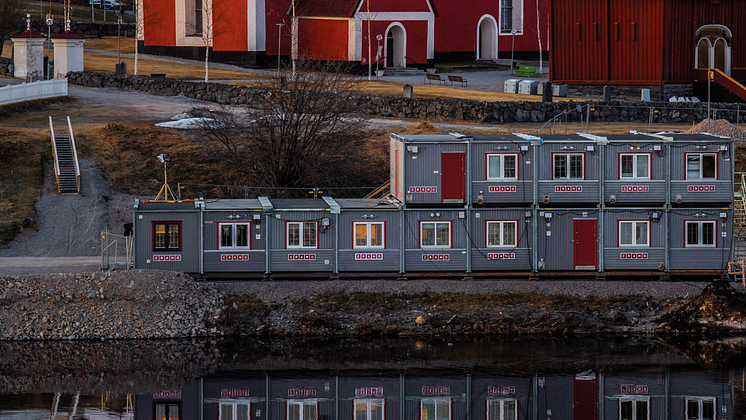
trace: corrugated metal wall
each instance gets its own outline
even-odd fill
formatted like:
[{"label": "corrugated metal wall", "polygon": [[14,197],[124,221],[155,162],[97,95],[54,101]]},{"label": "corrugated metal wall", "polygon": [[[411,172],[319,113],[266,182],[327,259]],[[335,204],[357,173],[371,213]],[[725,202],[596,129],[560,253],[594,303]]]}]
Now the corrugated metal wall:
[{"label": "corrugated metal wall", "polygon": [[[473,142],[471,149],[471,170],[472,184],[471,199],[472,203],[477,203],[479,194],[483,195],[485,204],[530,204],[533,200],[533,172],[534,146],[529,146],[528,142],[521,144],[509,142],[491,142],[487,143]],[[518,181],[501,181],[487,180],[487,157],[489,153],[510,154],[517,154]],[[528,151],[523,155],[520,150],[520,146],[528,146]],[[491,190],[491,187],[498,187]],[[501,149],[496,150],[497,146]]]},{"label": "corrugated metal wall", "polygon": [[[674,209],[669,216],[671,229],[670,236],[670,270],[719,270],[727,268],[727,262],[731,259],[732,233],[733,211],[729,209]],[[698,222],[703,221],[715,221],[715,247],[701,247],[685,246],[686,221]],[[727,213],[727,219],[725,223],[721,222],[719,217],[720,213]]]},{"label": "corrugated metal wall", "polygon": [[[537,401],[538,413],[542,414],[541,418],[551,413],[551,419],[573,419],[573,394],[574,378],[570,376],[552,376],[539,379]],[[618,417],[612,417],[609,419],[615,419]]]},{"label": "corrugated metal wall", "polygon": [[[549,196],[548,206],[554,206],[558,204],[575,203],[595,203],[599,202],[600,180],[600,153],[595,142],[568,142],[554,141],[550,143],[546,142],[541,146],[542,150],[538,155],[539,186],[538,197],[540,204],[544,205],[542,201],[545,194]],[[584,179],[554,179],[554,154],[584,154]],[[596,150],[592,152],[586,151],[588,147],[592,147]],[[581,191],[576,191],[579,186]]]},{"label": "corrugated metal wall", "polygon": [[[268,230],[270,237],[270,270],[286,272],[330,272],[334,270],[335,224],[331,214],[323,211],[275,211],[274,215],[268,218]],[[305,221],[318,223],[318,237],[316,249],[310,248],[286,249],[286,223],[291,221]],[[326,217],[330,217],[330,225],[326,232],[322,232],[321,220]],[[294,256],[301,255],[309,255],[315,259],[301,259],[291,258],[290,255]]]},{"label": "corrugated metal wall", "polygon": [[[204,261],[203,266],[205,272],[265,272],[266,265],[264,232],[267,230],[264,226],[265,217],[261,214],[246,210],[237,212],[208,211],[203,214]],[[241,216],[241,223],[249,223],[250,250],[219,250],[218,244],[220,223],[237,223],[226,217],[237,214]],[[240,259],[231,259],[225,260],[223,256],[237,255],[248,256],[248,260]],[[253,220],[254,214],[260,214],[262,222],[255,224]]]},{"label": "corrugated metal wall", "polygon": [[[333,377],[323,377],[307,378],[300,377],[296,378],[287,378],[271,379],[270,386],[269,416],[266,420],[287,420],[287,403],[289,400],[296,401],[303,401],[316,402],[318,411],[316,412],[319,420],[334,420],[336,415],[335,408],[335,383]],[[308,391],[313,391],[314,395],[308,395],[298,396],[297,393],[308,394]]]},{"label": "corrugated metal wall", "polygon": [[[650,209],[630,210],[622,209],[605,209],[604,214],[604,229],[603,233],[604,243],[604,270],[633,270],[642,269],[655,270],[659,268],[659,264],[665,265],[665,247],[666,243],[665,230],[665,223],[662,209]],[[649,246],[619,246],[619,220],[630,221],[638,221],[647,222],[649,238]],[[650,221],[650,213],[654,211],[659,213],[659,222]]]},{"label": "corrugated metal wall", "polygon": [[[338,216],[339,224],[339,271],[367,271],[371,272],[388,271],[399,271],[400,267],[399,249],[400,245],[400,227],[401,215],[398,210],[345,210]],[[385,249],[375,248],[354,248],[353,244],[355,239],[354,222],[384,222],[384,233]],[[360,253],[382,254],[383,260],[370,259],[356,260],[355,255]],[[372,219],[368,216],[376,216]]]},{"label": "corrugated metal wall", "polygon": [[[703,202],[712,203],[730,203],[733,199],[733,190],[731,180],[733,156],[732,145],[725,143],[683,143],[673,145],[671,151],[671,170],[669,174],[671,181],[671,202],[676,204],[678,194],[682,199],[681,203],[685,205],[697,205]],[[687,161],[687,153],[702,153],[715,154],[717,161],[717,179],[686,179]],[[729,148],[727,153],[722,153],[718,151],[721,144]]]},{"label": "corrugated metal wall", "polygon": [[[135,248],[134,269],[153,269],[195,273],[200,271],[199,263],[200,259],[200,224],[199,219],[200,215],[197,211],[189,212],[180,212],[138,212],[135,221]],[[154,231],[153,222],[181,222],[181,251],[153,251],[153,239]],[[180,261],[154,261],[153,255],[161,255],[178,256]]]},{"label": "corrugated metal wall", "polygon": [[435,377],[407,377],[405,387],[406,391],[405,414],[407,420],[435,420],[436,416],[429,412],[427,418],[423,415],[421,404],[422,399],[446,399],[450,400],[451,408],[451,420],[466,420],[467,408],[466,394],[467,388],[467,381],[465,376],[461,377],[447,377],[443,376]]},{"label": "corrugated metal wall", "polygon": [[[405,213],[404,231],[405,239],[405,271],[427,271],[460,272],[466,270],[466,247],[469,240],[466,229],[465,210],[460,211],[440,209],[426,210],[410,210]],[[422,221],[443,222],[451,222],[451,246],[422,249],[420,245],[420,225]],[[459,213],[464,214],[464,218],[459,218]]]},{"label": "corrugated metal wall", "polygon": [[[638,398],[649,398],[649,419],[662,419],[666,418],[666,406],[668,402],[666,399],[665,376],[661,371],[661,375],[650,373],[652,374],[637,373],[633,376],[604,376],[603,405],[603,416],[606,418],[619,418],[619,403],[620,399]],[[629,387],[631,386],[637,388],[646,387],[646,391],[637,391],[633,393],[627,392],[622,392],[622,387]]]},{"label": "corrugated metal wall", "polygon": [[[512,210],[479,209],[471,211],[472,270],[477,271],[532,270],[531,247],[534,224],[531,220],[526,221],[526,213],[532,214],[531,207]],[[517,226],[517,247],[487,247],[487,221],[515,221]]]},{"label": "corrugated metal wall", "polygon": [[[661,142],[610,142],[605,151],[605,183],[604,187],[605,203],[620,206],[635,204],[662,204],[666,202],[667,159],[664,153],[655,153],[654,145],[659,146],[664,151],[666,146]],[[650,180],[626,180],[621,178],[620,171],[621,154],[648,153],[650,166]],[[614,195],[615,203],[611,203],[612,195]]]},{"label": "corrugated metal wall", "polygon": [[[341,377],[339,380],[339,420],[354,420],[354,401],[356,398],[363,399],[384,399],[384,420],[398,420],[400,417],[400,381],[398,378],[360,377],[349,378]],[[363,393],[359,396],[356,395],[356,390],[364,388],[381,388],[383,393],[380,395],[370,395]],[[356,420],[365,420],[359,418]]]},{"label": "corrugated metal wall", "polygon": [[[537,251],[539,261],[544,261],[545,266],[544,270],[574,270],[573,229],[573,224],[575,219],[598,220],[599,214],[597,210],[591,209],[556,210],[552,209],[539,212],[539,217],[537,221],[538,227],[538,238]],[[550,222],[546,224],[545,213],[551,213],[552,217]]]},{"label": "corrugated metal wall", "polygon": [[[472,410],[471,420],[488,420],[496,417],[487,417],[487,401],[497,399],[515,399],[518,407],[518,420],[528,420],[532,418],[531,396],[532,392],[532,378],[507,377],[473,377],[472,382]],[[489,393],[490,388],[498,388],[501,393]],[[513,390],[512,394],[509,390]]]},{"label": "corrugated metal wall", "polygon": [[[401,158],[404,168],[404,193],[412,197],[411,201],[404,201],[408,204],[441,204],[443,188],[441,180],[441,153],[448,152],[466,152],[466,144],[460,143],[418,143],[412,144],[418,148],[417,155],[405,151]],[[416,187],[413,191],[410,187]],[[464,192],[466,187],[464,184]]]}]

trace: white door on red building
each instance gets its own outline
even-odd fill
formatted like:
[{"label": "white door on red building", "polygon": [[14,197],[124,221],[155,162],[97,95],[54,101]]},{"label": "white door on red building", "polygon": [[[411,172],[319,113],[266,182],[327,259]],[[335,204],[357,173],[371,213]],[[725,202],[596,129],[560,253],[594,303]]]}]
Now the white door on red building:
[{"label": "white door on red building", "polygon": [[396,23],[389,26],[387,31],[386,42],[386,49],[385,53],[386,57],[386,66],[390,68],[401,68],[406,67],[406,32],[401,24]]},{"label": "white door on red building", "polygon": [[478,58],[481,59],[491,60],[497,58],[497,27],[496,22],[493,17],[486,15],[480,20],[478,31]]}]

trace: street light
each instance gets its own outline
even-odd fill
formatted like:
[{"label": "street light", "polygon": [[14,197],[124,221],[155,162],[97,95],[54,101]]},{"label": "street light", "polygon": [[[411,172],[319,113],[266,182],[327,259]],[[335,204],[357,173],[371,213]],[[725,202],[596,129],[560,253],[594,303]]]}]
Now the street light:
[{"label": "street light", "polygon": [[117,20],[118,38],[118,64],[121,65],[121,23],[122,21],[121,10],[120,8],[120,13]]},{"label": "street light", "polygon": [[168,185],[167,178],[167,165],[172,159],[171,155],[165,154],[161,154],[156,157],[163,166],[164,172],[164,185],[163,185],[155,199],[156,202],[160,199],[161,195],[165,195],[164,201],[168,201],[168,197],[169,191],[171,194],[173,200],[176,196]]},{"label": "street light", "polygon": [[381,51],[381,46],[380,44],[383,38],[384,37],[380,34],[379,33],[376,37],[378,46],[377,44],[376,64],[376,73],[377,79],[378,81],[379,73],[379,66]]},{"label": "street light", "polygon": [[513,75],[515,66],[514,59],[515,36],[517,33],[516,29],[512,29],[511,33],[512,35],[512,41],[511,60],[511,75]]},{"label": "street light", "polygon": [[53,15],[47,14],[46,23],[48,27],[47,50],[47,59],[46,64],[47,80],[51,79],[50,69],[51,39],[51,26],[54,24]]},{"label": "street light", "polygon": [[282,27],[285,26],[284,18],[281,23],[277,23],[278,29],[278,51],[277,62],[278,60],[277,67],[277,77],[279,80],[280,76],[280,68],[281,46],[281,33]]}]

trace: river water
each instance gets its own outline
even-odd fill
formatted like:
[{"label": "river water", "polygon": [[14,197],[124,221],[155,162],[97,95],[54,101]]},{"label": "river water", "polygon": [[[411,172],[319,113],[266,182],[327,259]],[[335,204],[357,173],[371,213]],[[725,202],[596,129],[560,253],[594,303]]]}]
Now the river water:
[{"label": "river water", "polygon": [[739,338],[711,342],[646,338],[496,340],[492,339],[375,339],[335,340],[163,340],[107,342],[54,342],[0,343],[0,420],[124,419],[153,420],[653,420],[732,420],[746,417],[745,340]]}]

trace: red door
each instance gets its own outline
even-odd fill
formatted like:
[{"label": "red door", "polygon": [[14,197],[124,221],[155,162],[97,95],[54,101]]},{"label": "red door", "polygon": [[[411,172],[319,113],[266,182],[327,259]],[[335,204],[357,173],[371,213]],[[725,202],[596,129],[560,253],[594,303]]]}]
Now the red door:
[{"label": "red door", "polygon": [[465,152],[445,152],[441,154],[441,193],[442,203],[463,203],[465,198]]},{"label": "red door", "polygon": [[577,375],[574,381],[574,388],[573,420],[597,420],[597,405],[598,395],[596,387],[597,383],[595,374],[589,375]]},{"label": "red door", "polygon": [[573,219],[574,242],[573,251],[574,269],[596,269],[597,259],[597,220],[593,219]]}]

